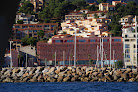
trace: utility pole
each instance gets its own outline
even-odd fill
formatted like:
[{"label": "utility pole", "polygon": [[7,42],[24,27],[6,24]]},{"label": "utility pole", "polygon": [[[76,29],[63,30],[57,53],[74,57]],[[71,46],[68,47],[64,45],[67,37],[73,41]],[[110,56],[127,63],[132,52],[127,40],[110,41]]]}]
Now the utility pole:
[{"label": "utility pole", "polygon": [[100,39],[100,58],[102,61],[102,56],[101,55],[102,51],[101,50],[101,40],[103,39]]},{"label": "utility pole", "polygon": [[110,37],[110,60],[109,65],[111,68],[111,34]]},{"label": "utility pole", "polygon": [[27,52],[26,54],[26,68],[27,66]]},{"label": "utility pole", "polygon": [[10,61],[10,65],[11,69],[13,65],[12,62],[12,58],[11,47],[11,43],[14,41],[10,41],[10,56],[11,56]]},{"label": "utility pole", "polygon": [[55,68],[56,66],[56,51],[55,53]]},{"label": "utility pole", "polygon": [[74,66],[76,66],[76,28],[75,30],[75,36],[74,43],[75,41],[74,46]]}]

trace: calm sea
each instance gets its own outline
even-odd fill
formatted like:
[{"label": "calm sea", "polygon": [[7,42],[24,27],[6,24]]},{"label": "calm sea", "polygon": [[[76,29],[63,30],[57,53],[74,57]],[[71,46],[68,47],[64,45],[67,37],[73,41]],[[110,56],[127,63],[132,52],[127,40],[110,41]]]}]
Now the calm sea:
[{"label": "calm sea", "polygon": [[138,82],[56,82],[52,83],[46,82],[40,83],[36,82],[38,83],[0,83],[0,92],[138,92]]}]

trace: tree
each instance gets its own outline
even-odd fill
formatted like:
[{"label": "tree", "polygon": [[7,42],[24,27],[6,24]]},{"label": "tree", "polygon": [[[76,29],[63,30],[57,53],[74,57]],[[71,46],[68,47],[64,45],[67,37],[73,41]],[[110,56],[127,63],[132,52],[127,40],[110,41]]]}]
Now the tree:
[{"label": "tree", "polygon": [[97,11],[97,7],[94,6],[96,5],[91,5],[90,7],[89,5],[85,7],[87,9],[91,11]]},{"label": "tree", "polygon": [[42,39],[43,38],[45,33],[44,32],[43,30],[39,30],[41,31],[37,32],[38,38],[40,37],[41,41]]},{"label": "tree", "polygon": [[95,18],[99,18],[99,17],[95,12],[94,17]]},{"label": "tree", "polygon": [[120,61],[115,62],[115,67],[118,68],[123,68],[123,64],[124,65],[122,60],[118,60]]},{"label": "tree", "polygon": [[98,3],[104,3],[108,0],[97,0]]},{"label": "tree", "polygon": [[28,43],[32,45],[32,46],[36,46],[36,44],[38,40],[32,37],[31,36],[28,40]]},{"label": "tree", "polygon": [[23,20],[19,20],[18,19],[17,24],[23,24]]},{"label": "tree", "polygon": [[104,16],[105,15],[102,11],[101,15]]},{"label": "tree", "polygon": [[24,13],[27,14],[31,14],[32,13],[34,8],[33,4],[28,1],[25,1],[19,11]]},{"label": "tree", "polygon": [[28,38],[29,40],[29,36],[25,36],[25,37],[21,39],[21,41],[23,44],[24,45],[29,45]]}]

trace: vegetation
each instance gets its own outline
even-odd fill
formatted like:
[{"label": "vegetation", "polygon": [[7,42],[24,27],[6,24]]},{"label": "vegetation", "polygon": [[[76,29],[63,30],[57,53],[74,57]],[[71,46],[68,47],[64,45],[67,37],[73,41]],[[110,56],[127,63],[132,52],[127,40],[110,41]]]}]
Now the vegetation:
[{"label": "vegetation", "polygon": [[129,2],[128,2],[126,6],[119,4],[116,5],[115,10],[116,11],[112,11],[108,12],[107,16],[111,16],[112,20],[112,21],[109,26],[110,27],[108,27],[111,32],[112,34],[113,32],[113,36],[121,36],[122,32],[121,34],[121,29],[122,27],[120,23],[118,22],[120,19],[121,18],[128,15],[138,15],[138,11],[136,10],[138,10],[138,6],[135,2],[131,1]]},{"label": "vegetation", "polygon": [[44,36],[44,34],[45,34],[43,30],[40,30],[38,33],[37,31],[38,39],[42,40]]},{"label": "vegetation", "polygon": [[99,3],[104,3],[108,0],[95,0]]},{"label": "vegetation", "polygon": [[17,24],[23,24],[23,20],[19,20],[18,19]]},{"label": "vegetation", "polygon": [[[64,20],[65,15],[69,13],[71,11],[76,10],[74,9],[78,10],[85,9],[93,10],[97,10],[97,8],[93,5],[94,6],[90,6],[84,1],[86,0],[72,0],[72,2],[67,0],[49,0],[49,2],[46,2],[46,7],[42,10],[44,11],[41,11],[38,15],[39,19],[41,19],[41,22],[49,23],[50,22],[56,22],[54,23],[59,22],[62,20]],[[55,19],[55,21],[52,21],[52,19]]]},{"label": "vegetation", "polygon": [[25,1],[19,11],[20,12],[27,14],[29,14],[33,13],[34,6],[33,5],[33,4],[28,1]]},{"label": "vegetation", "polygon": [[120,61],[115,62],[115,67],[118,68],[123,68],[123,64],[124,65],[122,60],[118,60]]},{"label": "vegetation", "polygon": [[28,36],[25,37],[20,40],[23,42],[23,45],[29,45],[36,46],[36,44],[38,41],[39,40],[32,37],[28,38],[30,37]]}]

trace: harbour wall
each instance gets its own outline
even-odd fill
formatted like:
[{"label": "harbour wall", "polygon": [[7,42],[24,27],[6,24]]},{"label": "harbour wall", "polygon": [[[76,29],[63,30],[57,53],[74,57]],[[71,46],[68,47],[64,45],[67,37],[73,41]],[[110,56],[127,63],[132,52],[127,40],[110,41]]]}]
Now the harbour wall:
[{"label": "harbour wall", "polygon": [[2,68],[0,72],[0,81],[1,83],[8,82],[77,82],[75,81],[80,82],[138,82],[138,74],[136,68],[135,70],[129,69],[131,68],[123,69],[117,69],[108,67],[104,68],[97,68],[84,66],[82,67],[76,67],[70,66],[68,67],[64,66],[60,66],[52,67],[46,66],[48,67],[22,67],[6,68]]}]

